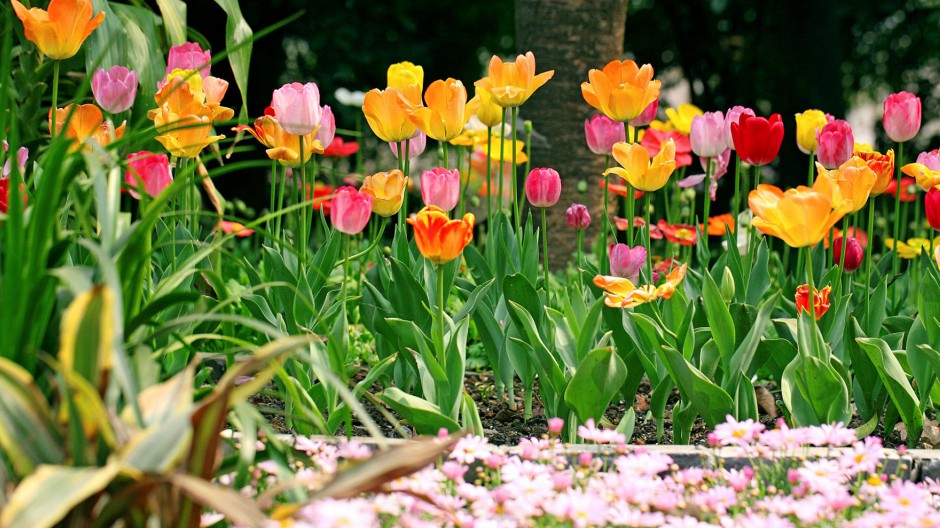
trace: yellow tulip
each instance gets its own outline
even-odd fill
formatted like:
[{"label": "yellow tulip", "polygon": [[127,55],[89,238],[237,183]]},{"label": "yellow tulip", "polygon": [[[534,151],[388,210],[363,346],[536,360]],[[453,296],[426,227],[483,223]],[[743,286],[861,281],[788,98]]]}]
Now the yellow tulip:
[{"label": "yellow tulip", "polygon": [[416,131],[416,127],[409,117],[408,112],[412,101],[416,99],[420,102],[420,91],[416,85],[410,85],[404,92],[392,87],[382,90],[374,89],[366,93],[362,109],[368,123],[375,134],[383,141],[396,143],[411,138]]},{"label": "yellow tulip", "polygon": [[801,152],[805,154],[815,153],[818,148],[817,132],[829,122],[825,113],[820,110],[815,109],[811,109],[795,115],[796,123],[797,145]]},{"label": "yellow tulip", "polygon": [[398,90],[409,95],[415,93],[409,88],[413,86],[417,88],[417,98],[410,100],[415,104],[420,104],[420,95],[423,90],[424,73],[422,66],[406,61],[390,65],[387,71],[387,86]]},{"label": "yellow tulip", "polygon": [[502,108],[496,102],[492,94],[488,91],[484,89],[476,89],[475,98],[479,98],[481,104],[476,113],[477,118],[487,127],[497,127],[501,125],[502,121]]},{"label": "yellow tulip", "polygon": [[[670,121],[664,121],[655,119],[649,123],[649,128],[666,132],[676,130]],[[638,138],[638,142],[639,140],[642,138]],[[640,131],[643,132],[643,130]]]},{"label": "yellow tulip", "polygon": [[450,220],[443,210],[435,206],[424,207],[414,218],[408,218],[407,222],[414,228],[414,237],[416,245],[423,256],[433,263],[438,265],[445,264],[459,257],[464,249],[472,239],[475,216],[468,212],[461,220]]},{"label": "yellow tulip", "polygon": [[488,75],[475,83],[476,87],[490,92],[496,104],[503,108],[517,107],[525,103],[534,92],[552,78],[554,71],[552,70],[535,75],[536,66],[534,54],[530,51],[523,55],[518,55],[515,62],[504,62],[497,55],[492,57],[489,64]]},{"label": "yellow tulip", "polygon": [[818,174],[813,186],[814,190],[829,195],[835,208],[841,207],[844,201],[848,202],[850,207],[849,212],[856,212],[865,206],[877,180],[877,175],[861,157],[853,156],[836,170],[828,171],[821,163],[816,163]]},{"label": "yellow tulip", "polygon": [[154,117],[154,125],[161,134],[155,138],[159,141],[170,154],[183,158],[195,158],[207,146],[225,137],[221,135],[210,136],[212,125],[212,110],[206,106],[196,113],[181,115],[173,113],[165,104]]},{"label": "yellow tulip", "polygon": [[[895,240],[892,238],[887,238],[885,241],[887,248],[895,250],[900,258],[907,259],[912,259],[916,258],[924,251],[929,251],[931,240],[922,238],[909,238],[906,242],[900,241],[895,248]],[[936,237],[933,241],[935,248],[940,248],[940,237]]]},{"label": "yellow tulip", "polygon": [[[211,111],[213,122],[226,121],[231,119],[234,115],[234,110],[220,105],[218,101],[208,104],[203,80],[198,71],[175,69],[165,77],[164,84],[154,97],[158,107],[169,105],[170,111],[179,115],[196,114],[202,112],[202,107],[208,107]],[[148,118],[153,119],[155,114],[159,112],[159,108],[148,111]],[[210,83],[214,85],[216,79],[209,76]]]},{"label": "yellow tulip", "polygon": [[594,278],[594,284],[604,290],[605,304],[610,307],[617,308],[632,308],[660,298],[665,299],[671,298],[676,288],[683,280],[687,271],[687,263],[673,269],[666,278],[664,283],[658,287],[653,285],[636,286],[629,280],[625,278],[599,275]]},{"label": "yellow tulip", "polygon": [[430,84],[425,94],[425,106],[415,106],[409,110],[409,116],[412,122],[430,138],[440,141],[449,141],[460,134],[464,126],[480,105],[480,100],[475,98],[469,101],[466,89],[461,81],[449,77],[446,81],[438,80]]},{"label": "yellow tulip", "polygon": [[692,120],[696,117],[703,115],[703,111],[695,105],[689,104],[681,104],[678,109],[672,108],[667,108],[666,113],[669,121],[672,125],[674,129],[686,135],[690,135]]},{"label": "yellow tulip", "polygon": [[27,9],[19,0],[11,0],[16,16],[22,21],[26,38],[35,44],[46,57],[55,60],[68,59],[76,54],[85,40],[103,21],[105,17],[104,10],[93,16],[94,9],[91,0],[50,0],[47,10],[36,8]]},{"label": "yellow tulip", "polygon": [[387,217],[391,216],[399,212],[402,206],[404,194],[409,179],[398,169],[387,172],[381,172],[365,177],[360,192],[372,196],[372,211],[376,214]]},{"label": "yellow tulip", "polygon": [[[489,151],[484,143],[482,146],[483,153],[491,159],[496,161],[511,162],[512,160],[513,141],[494,134],[491,138],[489,145]],[[527,162],[528,158],[524,150],[525,145],[524,142],[518,140],[515,142],[516,160],[516,165]],[[500,161],[501,151],[503,157]]]},{"label": "yellow tulip", "polygon": [[936,170],[924,164],[918,163],[910,163],[904,165],[901,169],[902,173],[915,178],[919,186],[926,191],[933,187],[940,186],[940,170]]},{"label": "yellow tulip", "polygon": [[803,186],[784,192],[777,187],[761,183],[757,189],[750,192],[748,199],[749,206],[755,216],[751,224],[764,234],[776,236],[792,247],[802,247],[816,244],[822,241],[834,224],[840,220],[851,208],[851,202],[844,200],[839,207],[834,208],[831,196]]},{"label": "yellow tulip", "polygon": [[621,61],[614,60],[608,63],[602,70],[593,69],[588,72],[589,81],[581,84],[582,95],[586,102],[615,121],[625,122],[636,118],[655,100],[659,98],[662,82],[652,79],[654,72],[651,65],[646,64],[641,67],[631,60]]},{"label": "yellow tulip", "polygon": [[603,175],[615,174],[628,182],[637,189],[649,192],[658,190],[664,186],[676,168],[675,155],[675,144],[671,138],[665,142],[657,155],[651,161],[648,150],[639,143],[631,143],[619,142],[614,145],[612,152],[615,159],[621,166],[608,169]]}]

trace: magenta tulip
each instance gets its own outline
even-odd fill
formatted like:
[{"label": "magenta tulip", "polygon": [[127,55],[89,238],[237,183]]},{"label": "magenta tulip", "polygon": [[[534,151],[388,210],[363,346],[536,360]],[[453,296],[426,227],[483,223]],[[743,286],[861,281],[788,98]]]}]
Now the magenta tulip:
[{"label": "magenta tulip", "polygon": [[561,191],[561,179],[559,174],[556,170],[549,168],[536,168],[531,171],[527,177],[525,184],[525,190],[527,198],[532,206],[541,208],[550,207],[556,204],[560,197]]},{"label": "magenta tulip", "polygon": [[181,45],[171,47],[168,55],[167,68],[166,73],[169,74],[175,69],[188,70],[198,70],[203,78],[210,76],[211,58],[211,51],[203,51],[198,43],[188,42]]},{"label": "magenta tulip", "polygon": [[350,186],[344,186],[335,191],[332,201],[330,218],[335,229],[345,234],[354,235],[360,233],[368,223],[372,210],[372,195],[361,192]]},{"label": "magenta tulip", "polygon": [[835,266],[839,266],[842,259],[843,242],[845,242],[845,253],[843,269],[848,272],[854,271],[860,267],[864,258],[864,251],[857,239],[853,237],[843,238],[843,236],[837,236],[833,242],[833,261]]},{"label": "magenta tulip", "polygon": [[921,126],[921,102],[920,98],[911,93],[902,91],[888,96],[884,102],[883,126],[888,136],[895,142],[905,142],[916,136]]},{"label": "magenta tulip", "polygon": [[97,69],[92,78],[92,90],[95,100],[101,108],[113,114],[128,110],[133,104],[136,96],[138,84],[138,77],[136,72],[120,66],[113,66],[109,70]]},{"label": "magenta tulip", "polygon": [[599,155],[611,155],[613,146],[616,142],[623,142],[626,140],[625,131],[625,125],[621,122],[615,121],[606,116],[601,114],[597,114],[585,120],[585,134],[588,147],[592,153]]},{"label": "magenta tulip", "polygon": [[[410,159],[414,159],[421,155],[426,150],[427,137],[425,133],[419,130],[417,130],[414,135],[412,135],[408,142],[409,146],[408,150]],[[388,143],[394,156],[398,159],[398,144],[394,142]]]},{"label": "magenta tulip", "polygon": [[628,279],[636,285],[639,279],[639,272],[646,262],[647,256],[647,250],[642,246],[638,246],[631,248],[625,244],[621,243],[609,245],[609,257],[611,273],[614,276]]},{"label": "magenta tulip", "polygon": [[707,112],[700,116],[694,117],[691,124],[690,139],[692,151],[701,158],[711,158],[719,155],[727,149],[724,139],[725,121],[724,114],[719,111],[714,112]]},{"label": "magenta tulip", "polygon": [[274,91],[271,104],[276,118],[286,132],[295,135],[303,136],[312,132],[320,125],[323,111],[320,105],[319,89],[315,83],[300,84],[295,82],[287,84]]},{"label": "magenta tulip", "polygon": [[164,154],[155,154],[146,151],[142,151],[126,156],[128,169],[125,174],[125,183],[129,188],[130,195],[139,200],[141,196],[138,190],[142,188],[151,197],[158,197],[173,181],[168,157]]},{"label": "magenta tulip", "polygon": [[659,103],[659,99],[656,99],[646,107],[640,115],[634,119],[628,122],[629,126],[634,127],[640,127],[649,125],[656,117],[657,115]]},{"label": "magenta tulip", "polygon": [[818,144],[817,157],[820,163],[827,169],[834,169],[839,167],[853,156],[854,148],[854,137],[851,126],[845,120],[833,120],[822,127],[817,135]]},{"label": "magenta tulip", "polygon": [[420,181],[420,189],[424,203],[428,206],[436,206],[446,212],[450,211],[455,208],[459,201],[460,187],[460,173],[456,170],[451,170],[441,167],[437,167],[422,173]]},{"label": "magenta tulip", "polygon": [[732,123],[738,123],[742,115],[754,117],[756,116],[755,112],[749,108],[741,106],[734,106],[726,112],[725,118],[724,141],[728,149],[735,150],[735,146],[731,132],[731,127]]},{"label": "magenta tulip", "polygon": [[572,204],[566,211],[566,218],[568,226],[576,230],[584,230],[591,224],[591,218],[588,208],[582,204]]}]

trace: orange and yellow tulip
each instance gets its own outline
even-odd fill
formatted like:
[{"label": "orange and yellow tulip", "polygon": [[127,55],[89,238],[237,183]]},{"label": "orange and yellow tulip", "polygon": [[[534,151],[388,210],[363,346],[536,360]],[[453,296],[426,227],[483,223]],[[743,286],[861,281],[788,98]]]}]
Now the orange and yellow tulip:
[{"label": "orange and yellow tulip", "polygon": [[482,124],[489,128],[501,126],[502,120],[502,108],[497,103],[491,92],[484,89],[477,89],[475,92],[475,98],[478,98],[481,102],[480,106],[477,110],[476,115]]},{"label": "orange and yellow tulip", "polygon": [[589,71],[589,81],[581,84],[582,95],[586,102],[615,121],[627,122],[637,117],[655,100],[659,98],[661,82],[652,79],[654,72],[651,65],[646,64],[641,67],[631,60],[621,61],[614,60],[608,63],[602,70],[594,69]]},{"label": "orange and yellow tulip", "polygon": [[93,6],[91,0],[51,0],[47,10],[36,8],[27,9],[19,0],[11,0],[16,16],[22,21],[26,38],[35,44],[46,57],[55,60],[68,59],[77,53],[86,39],[103,21],[105,17],[104,10],[93,16]]},{"label": "orange and yellow tulip", "polygon": [[902,173],[915,178],[919,186],[925,191],[935,187],[940,186],[940,170],[922,163],[910,163],[904,165],[901,169]]},{"label": "orange and yellow tulip", "polygon": [[382,90],[374,89],[366,93],[362,109],[368,123],[373,131],[382,141],[395,143],[403,141],[412,137],[417,129],[409,117],[409,109],[414,105],[413,101],[420,103],[420,89],[415,85],[410,85],[404,92],[392,87]]},{"label": "orange and yellow tulip", "polygon": [[834,208],[832,196],[803,186],[784,192],[776,186],[760,184],[757,189],[750,192],[748,199],[749,206],[755,216],[751,224],[763,233],[777,237],[792,247],[802,247],[817,244],[828,234],[833,225],[841,219],[851,208],[851,202],[844,199],[840,206]]},{"label": "orange and yellow tulip", "polygon": [[381,172],[368,176],[364,180],[359,191],[372,196],[372,212],[381,216],[388,217],[398,213],[402,206],[404,195],[409,179],[398,169],[387,172]]},{"label": "orange and yellow tulip", "polygon": [[[278,161],[282,166],[291,167],[298,167],[301,161],[300,154],[300,136],[294,135],[285,131],[276,118],[270,115],[266,115],[255,120],[254,126],[243,125],[232,128],[236,132],[246,131],[256,138],[259,142],[267,148],[266,153],[269,159]],[[323,153],[323,145],[316,139],[317,129],[304,137],[303,147],[303,162],[308,161],[314,153]]]},{"label": "orange and yellow tulip", "polygon": [[[125,130],[126,122],[116,128],[109,122],[105,122],[102,111],[95,104],[74,105],[70,104],[63,108],[56,108],[54,136],[58,137],[62,135],[72,141],[69,151],[74,152],[84,147],[87,151],[91,147],[87,144],[88,140],[93,140],[103,147],[123,137]],[[49,117],[49,123],[50,133],[52,133],[52,112],[50,108]]]},{"label": "orange and yellow tulip", "polygon": [[[222,96],[227,85],[224,81],[208,76],[204,81],[197,71],[175,69],[165,77],[164,83],[155,96],[158,108],[168,104],[170,111],[179,115],[196,114],[202,112],[202,107],[208,107],[211,111],[213,122],[226,121],[234,117],[234,110],[219,104],[220,97],[218,83],[225,83],[225,88],[221,88]],[[152,119],[160,108],[148,111],[148,118]],[[206,87],[211,88],[207,93]]]},{"label": "orange and yellow tulip", "polygon": [[665,299],[671,298],[676,288],[683,280],[687,271],[687,263],[673,269],[667,276],[664,283],[659,286],[650,285],[636,286],[629,280],[625,278],[600,275],[596,276],[593,281],[596,286],[604,290],[605,304],[610,307],[617,308],[632,308],[660,298]]},{"label": "orange and yellow tulip", "polygon": [[518,107],[525,103],[534,92],[553,77],[554,71],[552,70],[535,75],[536,66],[534,54],[530,51],[523,55],[518,55],[515,62],[503,62],[496,54],[491,58],[488,70],[489,75],[475,82],[476,87],[490,92],[496,104],[503,108]]},{"label": "orange and yellow tulip", "polygon": [[408,223],[414,228],[415,242],[422,255],[434,264],[445,264],[459,257],[464,249],[473,238],[474,215],[469,213],[459,220],[450,220],[443,210],[435,206],[426,206],[413,218],[406,219]]},{"label": "orange and yellow tulip", "polygon": [[820,162],[816,163],[818,174],[813,186],[814,190],[827,194],[831,197],[834,207],[841,207],[843,201],[849,202],[850,206],[849,212],[855,212],[864,207],[868,200],[872,189],[878,177],[864,160],[856,155],[845,162],[836,170],[828,171]]},{"label": "orange and yellow tulip", "polygon": [[467,101],[467,91],[461,81],[451,78],[445,80],[438,80],[431,83],[425,93],[425,106],[415,106],[409,110],[409,117],[414,124],[430,138],[440,141],[449,141],[460,135],[464,126],[479,107],[482,102],[476,98]]},{"label": "orange and yellow tulip", "polygon": [[877,196],[885,193],[894,173],[895,163],[895,158],[893,149],[889,149],[886,154],[882,155],[881,153],[870,150],[860,150],[857,143],[856,148],[855,155],[866,161],[868,165],[875,173],[876,179],[871,191],[871,196]]},{"label": "orange and yellow tulip", "polygon": [[207,146],[225,137],[224,135],[210,135],[212,127],[212,110],[205,106],[197,113],[182,115],[175,114],[165,106],[154,116],[154,126],[160,134],[155,139],[160,142],[169,153],[180,158],[195,158]]},{"label": "orange and yellow tulip", "polygon": [[671,138],[665,142],[657,155],[651,161],[649,151],[639,143],[631,143],[619,142],[614,145],[612,153],[615,159],[621,166],[608,169],[603,175],[614,174],[624,179],[637,189],[649,192],[658,190],[664,186],[676,168],[675,153],[675,144]]}]

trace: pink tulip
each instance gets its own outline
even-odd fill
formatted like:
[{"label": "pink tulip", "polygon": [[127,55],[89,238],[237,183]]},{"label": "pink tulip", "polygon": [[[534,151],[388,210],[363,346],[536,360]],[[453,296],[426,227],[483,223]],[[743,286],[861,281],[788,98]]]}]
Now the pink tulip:
[{"label": "pink tulip", "polygon": [[300,84],[295,82],[287,84],[274,91],[271,104],[276,118],[286,132],[302,136],[313,132],[321,122],[322,110],[320,103],[319,89],[315,83]]},{"label": "pink tulip", "polygon": [[692,151],[701,158],[711,158],[719,155],[727,149],[724,139],[725,121],[723,112],[718,111],[716,112],[707,112],[700,116],[693,118],[691,125],[690,138]]},{"label": "pink tulip", "polygon": [[884,102],[883,126],[888,136],[895,142],[905,142],[916,136],[921,126],[921,102],[920,98],[911,93],[903,91],[888,96]]},{"label": "pink tulip", "polygon": [[335,137],[336,129],[335,117],[331,109],[327,104],[321,108],[321,117],[319,123],[320,127],[314,137],[319,140],[324,149],[330,145]]},{"label": "pink tulip", "polygon": [[95,99],[99,106],[110,113],[114,114],[128,110],[133,104],[136,96],[138,85],[138,77],[136,72],[120,66],[113,66],[109,70],[97,69],[92,78],[92,91]]},{"label": "pink tulip", "polygon": [[526,195],[531,205],[535,207],[550,207],[556,204],[560,197],[561,191],[561,181],[559,173],[555,170],[550,168],[537,168],[532,170],[526,178],[525,187]]},{"label": "pink tulip", "polygon": [[592,153],[599,155],[611,155],[613,145],[618,142],[623,142],[626,140],[624,123],[613,120],[606,116],[601,114],[597,114],[585,120],[585,132],[587,144]]},{"label": "pink tulip", "polygon": [[[421,155],[426,150],[427,137],[425,133],[419,130],[418,129],[408,142],[409,147],[409,158],[414,159]],[[398,144],[393,142],[388,143],[394,156],[398,159]]]},{"label": "pink tulip", "polygon": [[138,191],[142,186],[147,194],[152,197],[158,197],[173,181],[168,158],[165,154],[155,154],[146,151],[142,151],[126,156],[128,168],[125,174],[125,183],[129,188],[131,196],[139,200],[141,196]]},{"label": "pink tulip", "polygon": [[646,107],[642,113],[634,119],[628,122],[629,126],[634,127],[640,127],[649,125],[656,117],[657,115],[659,103],[659,99],[656,99]]},{"label": "pink tulip", "polygon": [[820,163],[827,169],[836,169],[852,157],[854,149],[854,137],[851,126],[845,120],[833,120],[821,128],[817,135],[818,144],[817,157]]},{"label": "pink tulip", "polygon": [[588,208],[582,204],[572,204],[566,211],[566,218],[568,226],[576,230],[584,230],[591,224],[591,218]]},{"label": "pink tulip", "polygon": [[550,435],[555,436],[559,435],[562,431],[564,426],[564,419],[557,417],[552,418],[548,419],[548,431]]},{"label": "pink tulip", "polygon": [[[29,151],[26,147],[21,147],[17,150],[16,157],[16,164],[21,175],[25,172],[26,164],[28,159]],[[11,165],[12,157],[8,157],[4,162],[2,168],[2,172],[0,172],[0,178],[8,178],[12,170]],[[5,155],[9,150],[9,145],[7,141],[3,139],[2,144],[2,150]]]},{"label": "pink tulip", "polygon": [[864,256],[864,250],[856,238],[850,237],[846,239],[841,236],[837,236],[833,242],[833,261],[835,266],[838,266],[842,260],[842,256],[843,242],[847,240],[845,244],[846,252],[844,259],[844,265],[843,269],[848,272],[854,271],[861,266]]},{"label": "pink tulip", "polygon": [[211,51],[203,51],[198,43],[188,42],[181,45],[171,47],[168,55],[167,68],[166,73],[169,74],[175,69],[188,70],[199,70],[201,76],[204,78],[210,75],[211,59]]},{"label": "pink tulip", "polygon": [[728,149],[735,150],[733,139],[731,133],[731,123],[738,123],[741,116],[746,115],[753,117],[756,116],[755,112],[749,108],[741,106],[734,106],[726,112],[725,118],[724,141]]},{"label": "pink tulip", "polygon": [[932,171],[940,171],[940,150],[934,149],[935,150],[921,152],[916,159],[916,164],[922,164]]},{"label": "pink tulip", "polygon": [[460,187],[460,173],[456,170],[451,170],[441,167],[437,167],[422,173],[420,181],[420,188],[423,201],[428,206],[437,206],[447,213],[455,208],[459,201]]},{"label": "pink tulip", "polygon": [[330,218],[335,229],[345,234],[354,235],[362,231],[368,222],[372,209],[372,196],[361,192],[350,186],[344,186],[335,191],[332,201]]},{"label": "pink tulip", "polygon": [[208,76],[203,79],[203,89],[206,96],[206,102],[209,104],[220,104],[226,93],[229,86],[228,82],[222,79],[211,76]]},{"label": "pink tulip", "polygon": [[647,257],[647,252],[646,248],[639,246],[632,248],[622,243],[609,245],[609,257],[611,274],[617,277],[625,278],[636,284],[639,279],[639,273],[641,269],[645,265]]}]

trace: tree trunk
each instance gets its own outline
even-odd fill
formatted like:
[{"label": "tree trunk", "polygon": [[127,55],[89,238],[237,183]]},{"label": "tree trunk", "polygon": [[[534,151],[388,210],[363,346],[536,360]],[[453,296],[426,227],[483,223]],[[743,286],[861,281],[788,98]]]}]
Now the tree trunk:
[{"label": "tree trunk", "polygon": [[[604,168],[604,158],[588,151],[584,133],[584,120],[596,112],[581,97],[580,84],[588,80],[588,71],[593,68],[601,68],[610,61],[622,57],[627,13],[627,0],[515,0],[516,46],[520,52],[532,51],[536,57],[537,71],[555,70],[554,77],[523,106],[520,113],[523,119],[531,120],[535,131],[546,138],[545,144],[532,146],[532,167],[552,167],[562,176],[562,193],[560,202],[549,210],[547,234],[551,253],[549,261],[553,268],[567,266],[576,248],[577,235],[566,225],[565,212],[570,203],[585,203],[591,211],[592,223],[587,232],[586,241],[593,241],[602,231],[603,191],[599,184]],[[586,182],[586,191],[582,193],[577,190],[579,181]],[[606,208],[612,211],[616,196],[612,196]]]}]

